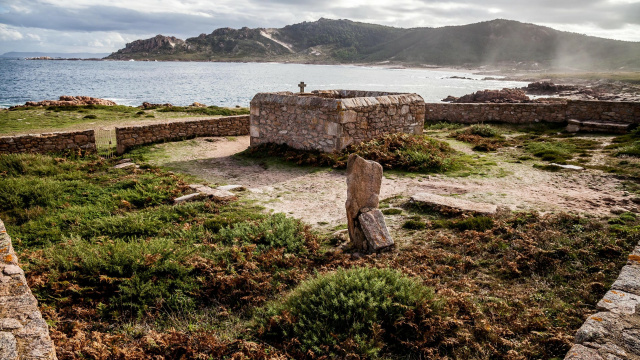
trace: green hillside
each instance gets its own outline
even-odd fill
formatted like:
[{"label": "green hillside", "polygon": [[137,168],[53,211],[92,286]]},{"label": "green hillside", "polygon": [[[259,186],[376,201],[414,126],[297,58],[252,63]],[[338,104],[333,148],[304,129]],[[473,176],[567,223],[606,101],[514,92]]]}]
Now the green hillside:
[{"label": "green hillside", "polygon": [[449,65],[495,65],[524,62],[543,67],[558,67],[582,69],[640,69],[640,43],[612,40],[559,31],[546,27],[507,20],[496,20],[461,26],[404,29],[344,20],[321,19],[314,22],[305,22],[276,29],[218,29],[210,34],[202,34],[184,41],[159,35],[154,38],[136,41],[106,58],[123,60],[131,59],[234,61],[278,61],[340,63],[371,63],[388,62],[412,64]]}]

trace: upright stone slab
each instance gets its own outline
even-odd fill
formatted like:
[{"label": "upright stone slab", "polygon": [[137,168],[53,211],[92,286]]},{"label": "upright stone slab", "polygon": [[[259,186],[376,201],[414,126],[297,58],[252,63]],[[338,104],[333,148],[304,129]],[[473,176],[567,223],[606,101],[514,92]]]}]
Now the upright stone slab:
[{"label": "upright stone slab", "polygon": [[393,241],[389,235],[381,213],[377,210],[379,203],[379,195],[381,186],[383,169],[381,165],[376,162],[366,160],[355,154],[351,154],[348,159],[347,168],[347,200],[345,204],[347,214],[349,235],[352,247],[358,251],[369,253],[393,245]]}]

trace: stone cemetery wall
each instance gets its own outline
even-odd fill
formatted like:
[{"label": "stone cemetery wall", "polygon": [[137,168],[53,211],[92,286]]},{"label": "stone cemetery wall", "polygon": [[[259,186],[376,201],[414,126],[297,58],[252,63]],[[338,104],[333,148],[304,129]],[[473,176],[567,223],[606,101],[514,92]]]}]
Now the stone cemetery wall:
[{"label": "stone cemetery wall", "polygon": [[251,146],[267,143],[286,144],[295,148],[307,150],[315,149],[326,152],[339,151],[351,144],[368,140],[389,133],[402,133],[421,134],[424,123],[424,101],[418,94],[407,94],[343,90],[329,90],[300,94],[295,94],[290,92],[268,93],[259,93],[251,100],[251,124],[250,128]]},{"label": "stone cemetery wall", "polygon": [[432,103],[426,104],[426,120],[431,122],[444,121],[463,123],[496,122],[519,124],[538,122],[549,122],[564,123],[570,119],[603,121],[627,123],[640,123],[640,103],[626,102],[600,101],[569,100],[565,102],[547,104],[539,103],[518,103],[514,104],[506,103]]},{"label": "stone cemetery wall", "polygon": [[535,104],[527,103],[519,104],[499,103],[495,104],[485,103],[430,103],[426,105],[426,121],[433,121],[431,122],[444,121],[462,123],[497,122],[517,124],[521,124],[537,122],[554,122],[561,123],[566,121],[566,104]]},{"label": "stone cemetery wall", "polygon": [[636,102],[593,101],[571,100],[567,102],[566,116],[567,120],[571,119],[586,120],[597,120],[613,122],[640,124],[640,103]]},{"label": "stone cemetery wall", "polygon": [[57,359],[54,345],[49,335],[48,326],[37,307],[37,301],[30,291],[23,271],[18,265],[18,260],[12,247],[11,240],[2,221],[0,219],[0,359],[15,360],[50,360]]},{"label": "stone cemetery wall", "polygon": [[122,154],[132,147],[146,144],[179,140],[196,137],[209,136],[232,136],[247,135],[249,132],[249,115],[240,115],[201,120],[179,121],[166,123],[147,125],[140,125],[116,128],[116,134],[117,150],[118,154]]},{"label": "stone cemetery wall", "polygon": [[623,267],[618,279],[614,282],[609,290],[596,306],[600,312],[588,317],[584,323],[577,332],[574,340],[575,344],[567,354],[564,360],[573,360],[592,359],[596,360],[615,359],[636,359],[640,357],[640,333],[638,329],[640,322],[640,271],[640,243],[629,256],[627,264]]},{"label": "stone cemetery wall", "polygon": [[5,153],[37,153],[60,152],[68,150],[75,150],[79,149],[91,151],[96,151],[94,130],[85,130],[87,131],[67,132],[59,132],[13,136],[0,137],[0,154]]}]

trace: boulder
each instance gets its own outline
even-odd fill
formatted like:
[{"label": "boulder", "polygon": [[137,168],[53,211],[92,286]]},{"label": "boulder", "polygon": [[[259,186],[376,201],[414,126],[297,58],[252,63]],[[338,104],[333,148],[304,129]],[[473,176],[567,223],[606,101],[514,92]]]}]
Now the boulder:
[{"label": "boulder", "polygon": [[374,210],[363,212],[359,215],[358,219],[360,227],[366,238],[368,243],[369,250],[375,252],[384,249],[393,245],[394,243],[388,231],[382,212],[378,209],[374,209]]},{"label": "boulder", "polygon": [[[384,223],[384,218],[380,223],[378,214],[367,215],[362,219],[366,221],[367,233],[363,230],[360,221],[360,217],[363,213],[367,213],[377,209],[379,204],[379,196],[382,180],[382,176],[383,170],[381,165],[376,162],[366,160],[355,154],[351,154],[348,159],[347,166],[347,199],[345,204],[347,216],[349,235],[351,242],[351,246],[354,250],[368,253],[379,250],[384,247],[387,247],[393,244]],[[384,232],[375,229],[384,226]]]},{"label": "boulder", "polygon": [[20,105],[11,108],[27,107],[34,106],[74,106],[97,105],[111,106],[118,105],[114,102],[109,100],[99,98],[95,98],[87,96],[68,96],[64,95],[60,96],[59,100],[45,100],[37,102],[31,101],[26,102],[25,105]]},{"label": "boulder", "polygon": [[223,190],[214,189],[210,187],[203,185],[197,184],[193,184],[188,186],[201,194],[215,201],[228,201],[237,200],[237,196],[229,191]]}]

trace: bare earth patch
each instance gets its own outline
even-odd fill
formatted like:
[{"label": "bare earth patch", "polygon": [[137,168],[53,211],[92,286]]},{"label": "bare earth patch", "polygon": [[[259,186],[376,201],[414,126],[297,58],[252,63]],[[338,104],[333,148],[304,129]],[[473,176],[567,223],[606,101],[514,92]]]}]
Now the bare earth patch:
[{"label": "bare earth patch", "polygon": [[[345,172],[341,170],[322,169],[255,162],[232,157],[249,146],[249,136],[233,138],[204,138],[181,142],[155,145],[152,151],[152,163],[165,166],[194,175],[212,184],[241,184],[250,190],[248,198],[273,211],[287,213],[312,225],[329,228],[346,222],[345,210],[346,190]],[[624,193],[619,180],[598,170],[588,170],[577,172],[548,172],[533,168],[531,160],[521,163],[512,162],[508,154],[515,149],[504,149],[496,154],[488,154],[496,164],[495,168],[501,169],[500,176],[476,175],[465,177],[454,177],[443,175],[425,175],[409,176],[386,173],[382,186],[381,199],[399,196],[408,197],[419,192],[430,192],[441,195],[452,195],[469,200],[490,203],[513,210],[537,210],[543,212],[563,211],[596,215],[608,215],[612,208],[620,207],[631,209],[636,207]],[[458,144],[453,144],[457,149],[469,152]],[[594,157],[602,162],[602,157]]]}]

